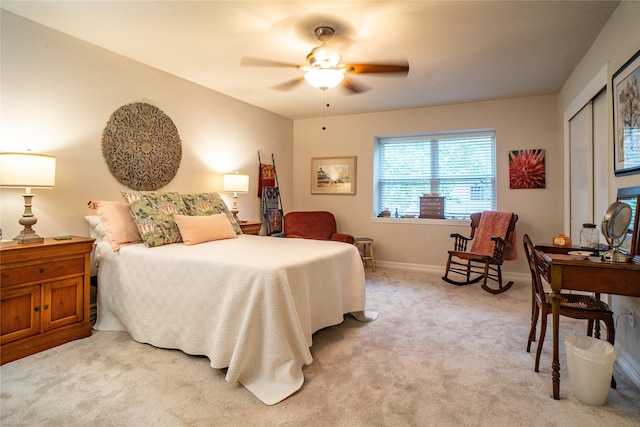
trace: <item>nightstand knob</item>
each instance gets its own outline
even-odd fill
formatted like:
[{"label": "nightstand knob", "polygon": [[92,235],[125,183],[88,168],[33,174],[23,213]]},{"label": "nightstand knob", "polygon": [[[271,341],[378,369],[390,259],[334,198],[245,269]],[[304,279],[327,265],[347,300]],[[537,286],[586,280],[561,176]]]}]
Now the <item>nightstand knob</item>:
[{"label": "nightstand knob", "polygon": [[41,274],[45,273],[46,269],[44,268],[40,268],[40,272]]},{"label": "nightstand knob", "polygon": [[39,312],[40,308],[41,307],[37,306],[35,308],[34,306],[34,311],[37,312]]},{"label": "nightstand knob", "polygon": [[45,305],[44,308],[46,311],[49,307],[49,305]]}]

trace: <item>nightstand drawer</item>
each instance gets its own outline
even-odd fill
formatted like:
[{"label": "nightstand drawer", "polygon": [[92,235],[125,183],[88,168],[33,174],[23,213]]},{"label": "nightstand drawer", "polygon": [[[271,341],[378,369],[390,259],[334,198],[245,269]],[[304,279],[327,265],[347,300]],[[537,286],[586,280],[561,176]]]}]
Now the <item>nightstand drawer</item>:
[{"label": "nightstand drawer", "polygon": [[1,282],[3,287],[19,284],[43,281],[73,274],[84,274],[84,258],[73,259],[16,268],[3,269],[1,273]]}]

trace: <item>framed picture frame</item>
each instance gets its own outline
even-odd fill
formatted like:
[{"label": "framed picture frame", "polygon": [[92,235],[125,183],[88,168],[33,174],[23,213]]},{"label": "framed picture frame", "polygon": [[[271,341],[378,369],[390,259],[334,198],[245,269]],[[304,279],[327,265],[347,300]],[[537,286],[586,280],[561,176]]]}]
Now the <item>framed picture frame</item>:
[{"label": "framed picture frame", "polygon": [[356,195],[356,185],[357,173],[356,169],[357,163],[357,156],[350,156],[348,157],[333,157],[311,158],[311,194]]},{"label": "framed picture frame", "polygon": [[616,72],[612,77],[613,108],[614,146],[614,172],[615,176],[640,173],[640,50]]},{"label": "framed picture frame", "polygon": [[509,177],[510,189],[531,189],[546,188],[545,149],[525,149],[523,150],[513,150],[509,152]]}]

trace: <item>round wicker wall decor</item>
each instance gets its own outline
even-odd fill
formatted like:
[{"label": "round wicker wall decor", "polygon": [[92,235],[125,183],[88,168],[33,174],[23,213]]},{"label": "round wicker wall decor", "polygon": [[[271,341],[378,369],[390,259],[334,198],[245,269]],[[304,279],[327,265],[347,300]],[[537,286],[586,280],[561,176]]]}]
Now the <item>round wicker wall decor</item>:
[{"label": "round wicker wall decor", "polygon": [[169,183],[175,177],[181,161],[182,149],[181,141],[176,127],[170,118],[158,108],[146,103],[133,103],[121,107],[112,114],[103,132],[102,139],[102,153],[112,175],[122,184],[132,189],[149,191],[158,189]]}]

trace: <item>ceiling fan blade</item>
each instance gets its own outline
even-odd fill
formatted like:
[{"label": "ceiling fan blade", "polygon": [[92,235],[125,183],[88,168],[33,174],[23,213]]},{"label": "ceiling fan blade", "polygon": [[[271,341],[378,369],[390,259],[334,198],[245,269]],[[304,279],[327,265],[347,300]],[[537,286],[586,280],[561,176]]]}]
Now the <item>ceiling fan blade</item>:
[{"label": "ceiling fan blade", "polygon": [[290,90],[297,86],[301,83],[305,81],[303,77],[300,77],[280,84],[270,88],[274,90],[285,91],[286,91]]},{"label": "ceiling fan blade", "polygon": [[353,94],[356,94],[364,92],[369,90],[370,88],[364,84],[355,82],[353,79],[349,79],[345,77],[345,78],[341,84],[342,87],[347,90]]},{"label": "ceiling fan blade", "polygon": [[408,62],[403,64],[344,64],[345,67],[352,68],[346,72],[357,74],[372,73],[401,73],[405,75],[409,72],[409,66]]},{"label": "ceiling fan blade", "polygon": [[264,59],[249,57],[243,57],[240,62],[240,66],[250,66],[273,67],[280,67],[297,68],[300,67],[296,64],[281,62]]}]

